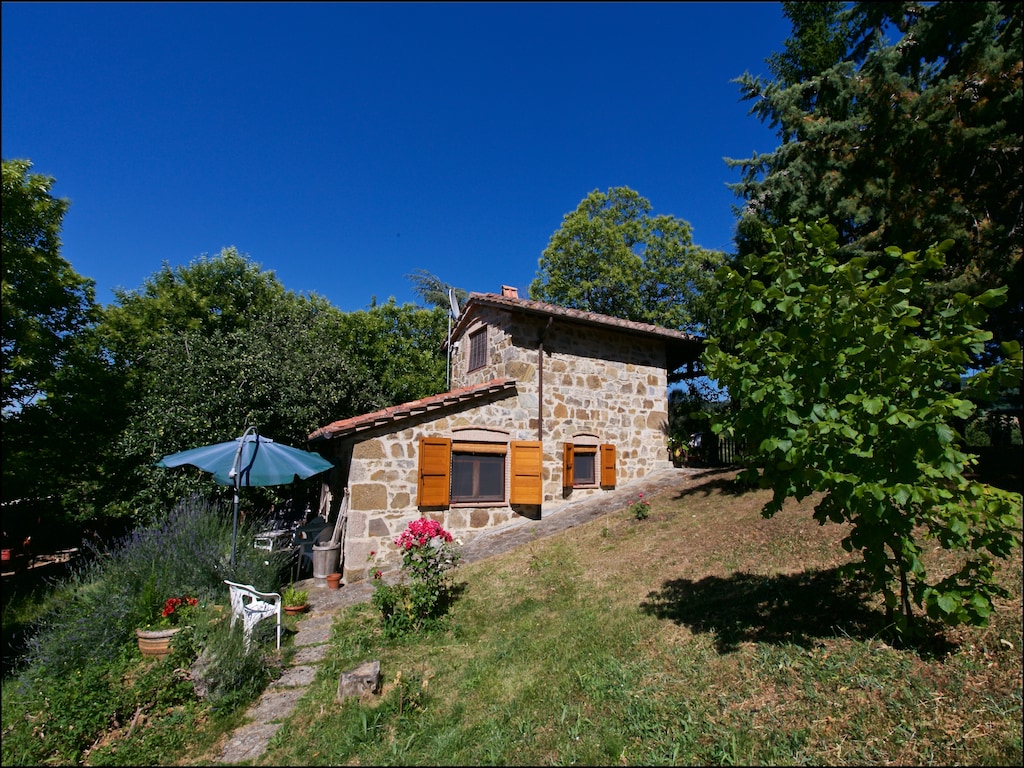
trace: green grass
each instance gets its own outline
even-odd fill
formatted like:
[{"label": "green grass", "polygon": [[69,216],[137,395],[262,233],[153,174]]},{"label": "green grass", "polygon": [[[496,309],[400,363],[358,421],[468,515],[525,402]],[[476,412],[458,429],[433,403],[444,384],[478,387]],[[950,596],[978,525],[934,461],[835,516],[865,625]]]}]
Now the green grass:
[{"label": "green grass", "polygon": [[[458,592],[446,627],[429,635],[387,640],[372,605],[358,605],[338,615],[328,652],[313,683],[258,763],[303,765],[652,764],[1021,764],[1021,552],[999,574],[1010,594],[988,627],[945,630],[918,648],[895,648],[883,641],[882,612],[876,598],[837,574],[850,557],[838,546],[845,529],[814,524],[807,504],[788,504],[772,521],[760,518],[764,492],[738,492],[726,474],[710,474],[653,499],[649,518],[638,521],[625,509],[547,539],[538,539],[505,555],[455,569]],[[197,700],[177,669],[188,666],[189,653],[157,663],[141,660],[129,644],[107,661],[61,676],[6,678],[3,687],[3,764],[209,764],[242,718],[247,697],[219,708]],[[379,696],[339,703],[334,699],[340,673],[370,659],[380,659],[385,683]],[[4,619],[26,622],[33,612],[5,603]],[[948,567],[948,554],[928,549],[929,565]]]},{"label": "green grass", "polygon": [[[712,478],[684,492],[652,499],[651,517],[640,522],[624,511],[455,572],[462,589],[445,632],[386,641],[371,606],[356,606],[338,617],[328,655],[316,680],[258,764],[594,764],[1021,764],[1021,563],[1018,555],[1001,576],[1011,595],[989,627],[947,630],[926,647],[897,649],[881,641],[882,614],[876,599],[835,574],[848,557],[838,546],[842,528],[817,526],[809,517],[810,504],[790,504],[770,522],[759,518],[763,492],[736,493],[729,484]],[[364,701],[335,702],[338,675],[367,659],[380,659],[384,683],[381,695]]]}]

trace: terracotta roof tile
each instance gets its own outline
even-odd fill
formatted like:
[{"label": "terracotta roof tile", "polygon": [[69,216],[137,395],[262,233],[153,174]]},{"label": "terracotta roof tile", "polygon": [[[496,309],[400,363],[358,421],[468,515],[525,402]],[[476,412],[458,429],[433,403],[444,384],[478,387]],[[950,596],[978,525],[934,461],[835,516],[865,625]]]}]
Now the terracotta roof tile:
[{"label": "terracotta roof tile", "polygon": [[514,390],[516,385],[514,379],[498,378],[479,385],[464,387],[369,413],[333,422],[312,432],[308,437],[309,441],[337,438],[378,427],[392,424],[405,418],[467,402],[498,393]]},{"label": "terracotta roof tile", "polygon": [[703,341],[700,337],[680,331],[651,324],[627,320],[597,313],[554,305],[528,299],[490,293],[471,293],[452,333],[452,338],[456,338],[472,318],[474,306],[490,306],[537,315],[560,318],[587,325],[607,327],[638,334],[659,337],[669,340],[699,344]]}]

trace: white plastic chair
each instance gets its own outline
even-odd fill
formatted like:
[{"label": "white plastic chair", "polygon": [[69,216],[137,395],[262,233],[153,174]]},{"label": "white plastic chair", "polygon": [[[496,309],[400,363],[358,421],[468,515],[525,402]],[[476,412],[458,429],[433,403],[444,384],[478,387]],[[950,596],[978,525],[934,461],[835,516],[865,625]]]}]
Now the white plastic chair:
[{"label": "white plastic chair", "polygon": [[257,591],[253,586],[240,584],[224,580],[229,587],[232,614],[231,623],[232,627],[238,617],[242,619],[246,645],[248,649],[253,627],[263,619],[276,615],[276,634],[277,648],[280,649],[282,629],[281,620],[281,595],[277,593],[265,593]]}]

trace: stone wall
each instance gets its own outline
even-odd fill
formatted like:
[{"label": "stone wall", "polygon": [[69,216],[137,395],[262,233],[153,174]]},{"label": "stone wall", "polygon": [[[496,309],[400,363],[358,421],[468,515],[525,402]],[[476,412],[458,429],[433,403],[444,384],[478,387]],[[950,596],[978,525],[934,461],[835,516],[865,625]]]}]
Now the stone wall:
[{"label": "stone wall", "polygon": [[417,505],[418,451],[420,437],[449,437],[464,429],[496,427],[495,439],[502,438],[506,441],[535,439],[525,429],[510,427],[525,422],[528,417],[518,397],[514,393],[504,399],[436,417],[403,421],[395,431],[378,430],[376,434],[357,438],[353,446],[348,478],[350,496],[342,578],[348,583],[371,577],[374,571],[397,568],[401,562],[394,540],[410,522],[424,515],[438,521],[456,537],[466,541],[479,531],[501,526],[519,517],[508,504],[478,506],[456,505],[443,510],[421,511]]},{"label": "stone wall", "polygon": [[[469,344],[465,341],[453,357],[452,387],[477,385],[495,378],[509,377],[517,380],[523,405],[530,413],[530,427],[536,440],[539,414],[542,418],[546,474],[544,502],[562,500],[561,475],[561,445],[581,433],[595,434],[600,442],[614,444],[618,452],[619,484],[642,477],[655,470],[670,466],[667,449],[668,387],[664,345],[658,339],[577,324],[555,321],[546,333],[544,320],[483,308],[480,320],[488,325],[488,364],[479,370],[468,372]],[[541,383],[538,348],[542,334],[544,351],[543,370],[543,412],[537,413]],[[476,328],[468,327],[464,340]]]},{"label": "stone wall", "polygon": [[[374,571],[397,567],[400,558],[392,539],[422,513],[417,506],[418,446],[420,437],[451,437],[466,428],[495,430],[495,440],[506,434],[508,441],[537,440],[540,423],[544,458],[543,516],[568,501],[603,492],[598,488],[562,489],[562,454],[564,442],[614,444],[617,450],[617,486],[669,466],[665,432],[668,418],[667,383],[663,346],[658,340],[554,321],[543,339],[543,412],[538,411],[541,380],[538,349],[546,324],[535,319],[486,308],[480,319],[488,324],[488,364],[470,373],[468,333],[480,326],[470,326],[453,358],[452,388],[477,385],[496,378],[511,378],[517,381],[516,394],[447,414],[412,419],[353,438],[348,482],[351,494],[343,565],[346,584],[372,576]],[[521,519],[508,504],[478,506],[457,506],[425,513],[464,541],[477,533]]]}]

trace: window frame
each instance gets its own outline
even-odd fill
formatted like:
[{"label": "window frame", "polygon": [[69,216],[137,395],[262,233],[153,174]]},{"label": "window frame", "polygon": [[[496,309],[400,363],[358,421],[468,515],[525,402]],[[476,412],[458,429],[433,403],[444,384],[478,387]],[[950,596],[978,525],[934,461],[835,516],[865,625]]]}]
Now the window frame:
[{"label": "window frame", "polygon": [[[499,444],[460,443],[454,440],[451,446],[451,468],[449,498],[450,506],[467,505],[474,506],[506,503],[508,492],[506,480],[508,474],[507,445]],[[456,495],[457,474],[462,481],[462,472],[466,470],[463,459],[457,463],[457,457],[479,457],[471,461],[474,476],[472,483],[476,493],[468,496]],[[485,465],[493,467],[500,464],[499,481],[500,487],[497,494],[480,493],[481,470]]]},{"label": "window frame", "polygon": [[467,372],[472,372],[480,369],[486,366],[487,362],[487,325],[481,327],[468,333],[469,344],[468,365]]},{"label": "window frame", "polygon": [[[594,442],[592,436],[580,436],[585,442],[574,442],[570,440],[563,443],[563,467],[562,480],[563,490],[570,491],[575,488],[584,489],[600,488],[605,489],[613,489],[616,485],[616,450],[614,444]],[[587,456],[586,463],[593,462],[593,478],[582,482],[578,476],[577,465],[578,459],[583,456]]]},{"label": "window frame", "polygon": [[[573,444],[573,488],[598,488],[598,462],[597,457],[598,449],[597,445],[587,445]],[[581,469],[589,466],[589,477],[581,477]]]}]

